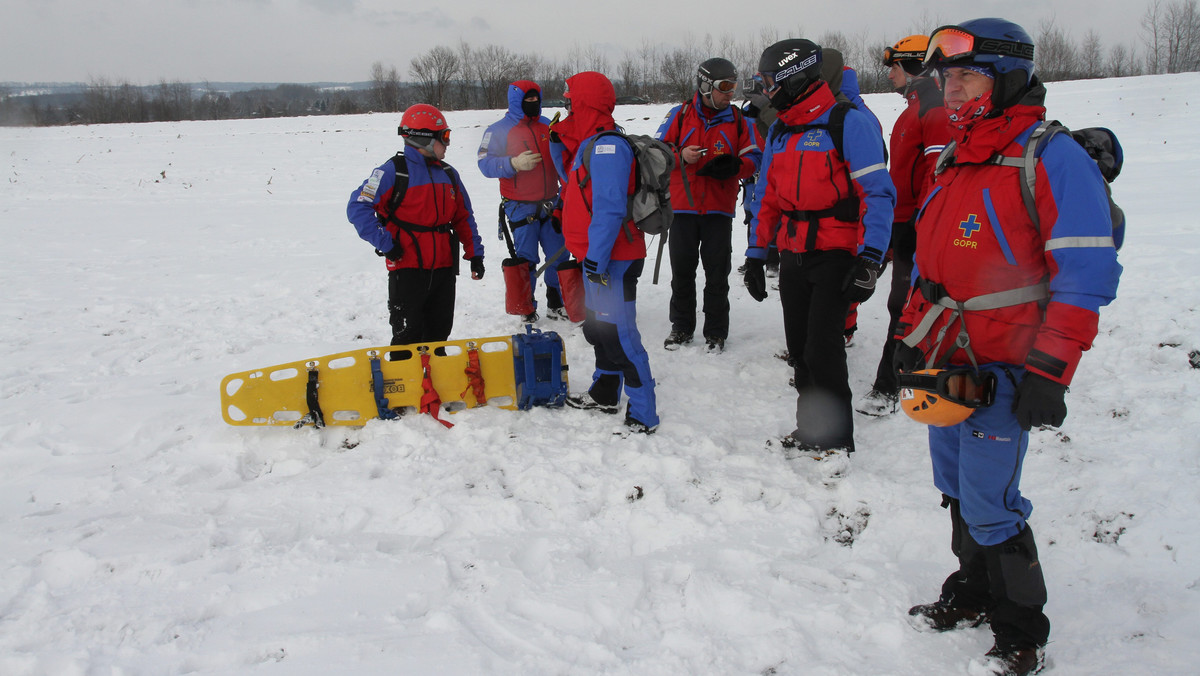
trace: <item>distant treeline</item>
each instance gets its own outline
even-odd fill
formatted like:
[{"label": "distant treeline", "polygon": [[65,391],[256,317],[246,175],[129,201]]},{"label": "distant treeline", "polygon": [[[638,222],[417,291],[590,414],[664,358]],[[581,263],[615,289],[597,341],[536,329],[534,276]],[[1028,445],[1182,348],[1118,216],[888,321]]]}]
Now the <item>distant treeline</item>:
[{"label": "distant treeline", "polygon": [[[643,42],[639,48],[624,51],[615,62],[595,46],[575,48],[564,60],[554,60],[535,53],[519,53],[495,44],[476,48],[462,41],[456,47],[437,46],[411,60],[403,81],[394,65],[372,64],[370,81],[365,88],[331,88],[289,84],[237,92],[222,91],[213,86],[168,82],[145,86],[96,80],[75,94],[29,94],[0,89],[0,125],[48,125],[250,118],[402,111],[414,102],[430,102],[444,110],[505,108],[506,85],[518,79],[531,79],[541,84],[545,101],[561,98],[565,77],[584,70],[602,71],[612,79],[620,98],[658,103],[683,101],[694,91],[697,64],[712,56],[722,56],[736,63],[744,80],[755,71],[762,48],[787,36],[808,34],[799,26],[790,31],[771,27],[750,38],[685,36],[683,48]],[[1153,1],[1139,22],[1138,44],[1107,43],[1092,29],[1077,41],[1051,19],[1029,28],[1035,35],[1037,72],[1043,81],[1052,81],[1200,71],[1200,15],[1196,0]],[[907,34],[923,33],[948,22],[925,16],[887,39],[829,31],[816,36],[816,43],[841,50],[847,65],[857,70],[862,93],[891,91],[881,58],[884,48]]]},{"label": "distant treeline", "polygon": [[366,111],[366,92],[346,89],[320,89],[308,85],[288,84],[237,92],[220,91],[208,85],[198,85],[180,82],[164,82],[149,86],[94,80],[75,92],[42,94],[11,94],[0,89],[0,125],[47,126],[51,125],[257,118],[333,114],[352,114]]}]

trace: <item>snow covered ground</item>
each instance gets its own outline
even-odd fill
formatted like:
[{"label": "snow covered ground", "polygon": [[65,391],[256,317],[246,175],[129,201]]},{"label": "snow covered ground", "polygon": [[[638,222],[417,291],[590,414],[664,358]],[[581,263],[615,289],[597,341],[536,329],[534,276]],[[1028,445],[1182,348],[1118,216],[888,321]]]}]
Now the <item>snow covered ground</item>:
[{"label": "snow covered ground", "polygon": [[[5,179],[0,189],[0,674],[962,674],[992,643],[986,628],[941,635],[916,633],[904,620],[908,606],[933,599],[952,566],[948,519],[931,480],[923,428],[901,416],[856,420],[858,448],[849,477],[827,488],[812,461],[788,462],[763,441],[791,430],[794,401],[785,365],[771,356],[784,345],[777,295],[755,304],[734,276],[732,333],[725,354],[710,357],[700,347],[664,352],[669,281],[640,285],[639,319],[657,381],[662,427],[653,437],[614,438],[619,419],[572,410],[466,411],[449,431],[427,417],[336,429],[237,428],[221,422],[217,384],[226,373],[384,343],[388,337],[384,265],[344,219],[349,193],[398,147],[396,115],[0,130]],[[1064,428],[1034,433],[1024,479],[1050,593],[1053,674],[1191,674],[1200,662],[1200,486],[1200,371],[1188,366],[1188,352],[1200,349],[1200,292],[1194,278],[1200,247],[1196,158],[1200,153],[1200,74],[1051,84],[1050,114],[1073,127],[1109,125],[1122,139],[1128,160],[1115,191],[1130,220],[1119,299],[1102,313],[1100,337],[1075,378]],[[488,275],[481,283],[460,277],[455,339],[515,333],[520,326],[504,312],[495,219],[497,187],[473,166],[478,139],[499,111],[452,113],[451,161],[463,171],[488,249]],[[864,305],[850,363],[855,392],[868,390],[887,322],[882,295]],[[578,327],[543,321],[566,338],[573,390],[587,386],[593,361]],[[628,106],[616,115],[630,132],[653,133],[666,106]],[[889,131],[902,102],[893,94],[867,98]]]}]

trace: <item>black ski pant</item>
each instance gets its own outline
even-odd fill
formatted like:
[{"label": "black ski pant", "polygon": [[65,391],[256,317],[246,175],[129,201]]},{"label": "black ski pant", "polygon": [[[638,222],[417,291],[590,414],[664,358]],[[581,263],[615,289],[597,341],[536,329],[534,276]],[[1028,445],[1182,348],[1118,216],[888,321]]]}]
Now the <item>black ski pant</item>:
[{"label": "black ski pant", "polygon": [[389,271],[389,311],[393,345],[446,341],[453,327],[456,292],[456,271],[452,266],[433,270],[406,268]]},{"label": "black ski pant", "polygon": [[885,340],[873,387],[876,391],[895,395],[898,391],[893,362],[894,353],[898,342],[893,336],[907,301],[912,284],[911,278],[913,269],[916,244],[915,226],[912,221],[893,223],[891,243],[892,253],[892,268],[890,289],[887,304],[889,315],[889,323]]},{"label": "black ski pant", "polygon": [[962,518],[958,500],[944,496],[944,503],[950,508],[952,523],[951,549],[959,560],[959,568],[943,582],[941,600],[956,607],[969,608],[985,613],[989,620],[998,646],[1002,648],[1025,648],[1046,645],[1051,624],[1043,612],[1047,594],[1032,530],[1027,523],[1020,533],[997,545],[981,546],[970,536],[968,525]]},{"label": "black ski pant", "polygon": [[673,329],[690,335],[695,331],[697,302],[696,279],[697,267],[702,264],[705,277],[702,308],[704,315],[703,336],[726,339],[729,331],[729,276],[731,269],[731,257],[732,217],[716,214],[675,214],[668,239],[672,277],[669,316]]},{"label": "black ski pant", "polygon": [[843,296],[842,285],[854,264],[855,256],[847,251],[832,250],[801,253],[786,251],[780,253],[779,289],[783,312],[785,339],[793,367],[797,392],[796,427],[793,435],[799,443],[824,449],[839,448],[854,450],[851,391],[849,385],[846,352],[843,330],[849,303]]}]

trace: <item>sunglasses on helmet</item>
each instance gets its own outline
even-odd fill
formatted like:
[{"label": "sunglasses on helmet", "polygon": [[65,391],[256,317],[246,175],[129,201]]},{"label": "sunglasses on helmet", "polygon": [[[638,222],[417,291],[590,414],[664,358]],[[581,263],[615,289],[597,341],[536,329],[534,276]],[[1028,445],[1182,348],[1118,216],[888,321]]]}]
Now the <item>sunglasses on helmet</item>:
[{"label": "sunglasses on helmet", "polygon": [[989,406],[994,402],[997,383],[997,376],[990,371],[980,372],[967,368],[942,370],[935,373],[899,373],[897,377],[898,388],[921,390],[932,392],[947,401],[970,408],[981,408]]},{"label": "sunglasses on helmet", "polygon": [[969,31],[957,26],[944,26],[936,30],[931,34],[924,62],[926,66],[934,66],[943,61],[969,57],[977,55],[988,55],[1009,56],[1032,60],[1034,56],[1034,45],[1026,43],[977,36]]},{"label": "sunglasses on helmet", "polygon": [[924,61],[926,55],[926,51],[910,51],[898,50],[890,46],[884,49],[883,65],[889,67],[898,61],[915,61],[920,62]]}]

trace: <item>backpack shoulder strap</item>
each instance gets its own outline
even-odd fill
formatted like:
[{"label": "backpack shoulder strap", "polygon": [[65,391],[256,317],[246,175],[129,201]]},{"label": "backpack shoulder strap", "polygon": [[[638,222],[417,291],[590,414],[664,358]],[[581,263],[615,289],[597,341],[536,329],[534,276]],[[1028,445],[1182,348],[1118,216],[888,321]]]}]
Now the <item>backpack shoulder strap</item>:
[{"label": "backpack shoulder strap", "polygon": [[453,184],[461,188],[462,184],[461,178],[458,171],[450,164],[442,161],[441,166],[448,176],[450,177]]},{"label": "backpack shoulder strap", "polygon": [[957,142],[952,139],[946,143],[943,149],[939,154],[934,167],[934,173],[935,177],[941,174],[949,167],[954,165],[957,146]]},{"label": "backpack shoulder strap", "polygon": [[399,151],[391,158],[395,171],[396,177],[388,205],[389,214],[393,213],[400,205],[403,201],[409,185],[409,176],[407,164],[403,151]]},{"label": "backpack shoulder strap", "polygon": [[828,125],[828,129],[836,149],[840,156],[844,159],[844,134],[845,118],[849,110],[854,108],[853,104],[847,101],[836,104],[830,113]]},{"label": "backpack shoulder strap", "polygon": [[844,128],[845,118],[849,110],[854,109],[853,104],[848,102],[839,102],[831,109],[826,123],[820,124],[786,125],[779,119],[773,124],[768,133],[768,141],[779,134],[785,132],[796,134],[802,134],[812,129],[825,129],[829,133],[836,151],[844,160]]},{"label": "backpack shoulder strap", "polygon": [[617,136],[624,139],[634,148],[627,135],[617,130],[609,130],[598,133],[594,136],[589,143],[581,147],[579,151],[584,172],[578,182],[580,188],[585,187],[590,180],[590,171],[591,151],[602,136]]},{"label": "backpack shoulder strap", "polygon": [[1047,120],[1039,123],[1030,133],[1020,157],[1008,157],[997,155],[991,159],[991,163],[1003,166],[1015,166],[1019,172],[1019,183],[1023,200],[1034,226],[1040,228],[1040,218],[1037,212],[1035,191],[1036,181],[1036,165],[1046,145],[1053,136],[1068,129],[1057,121]]}]

